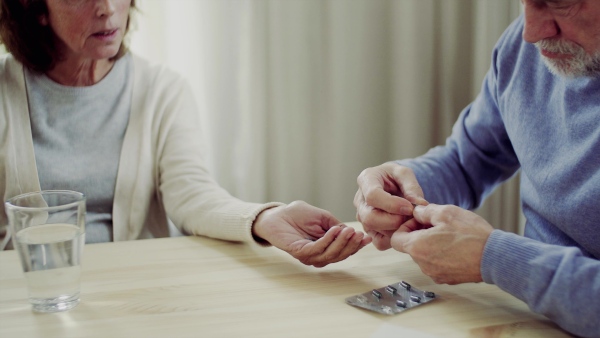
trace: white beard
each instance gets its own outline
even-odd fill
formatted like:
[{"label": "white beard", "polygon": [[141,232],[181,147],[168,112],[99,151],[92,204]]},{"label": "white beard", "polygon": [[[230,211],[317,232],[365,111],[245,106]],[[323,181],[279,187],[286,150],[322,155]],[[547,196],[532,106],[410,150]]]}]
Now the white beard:
[{"label": "white beard", "polygon": [[544,39],[535,43],[537,48],[546,50],[552,52],[571,55],[569,59],[552,59],[541,55],[545,64],[552,73],[556,75],[572,78],[579,77],[600,77],[600,51],[590,55],[580,46],[570,42],[561,40]]}]

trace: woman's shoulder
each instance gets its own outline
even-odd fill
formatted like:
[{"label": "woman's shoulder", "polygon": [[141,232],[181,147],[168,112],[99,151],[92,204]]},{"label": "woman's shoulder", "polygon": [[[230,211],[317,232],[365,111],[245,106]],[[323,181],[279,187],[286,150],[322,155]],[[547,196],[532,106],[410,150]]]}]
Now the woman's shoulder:
[{"label": "woman's shoulder", "polygon": [[159,83],[166,85],[174,85],[178,83],[185,83],[183,76],[165,66],[164,64],[153,62],[134,53],[130,52],[128,56],[131,58],[135,77],[140,83],[153,84]]},{"label": "woman's shoulder", "polygon": [[22,72],[23,66],[9,53],[0,56],[0,78],[5,79],[16,72]]},{"label": "woman's shoulder", "polygon": [[190,85],[183,76],[160,63],[155,63],[132,53],[125,55],[130,59],[130,73],[133,78],[133,97],[135,102],[139,102],[143,101],[147,105],[163,105],[167,102],[188,102],[193,96]]},{"label": "woman's shoulder", "polygon": [[0,54],[0,65],[4,66],[7,62],[13,62],[10,60],[14,60],[14,58],[10,53]]},{"label": "woman's shoulder", "polygon": [[23,65],[19,62],[10,54],[6,54],[4,55],[0,55],[0,96],[4,97],[9,96],[14,96],[15,90],[17,91],[24,90],[25,86],[24,79]]}]

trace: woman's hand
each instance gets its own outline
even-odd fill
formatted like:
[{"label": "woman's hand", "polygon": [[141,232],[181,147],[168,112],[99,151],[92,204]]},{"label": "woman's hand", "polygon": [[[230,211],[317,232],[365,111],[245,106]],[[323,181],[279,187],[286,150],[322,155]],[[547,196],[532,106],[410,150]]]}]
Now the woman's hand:
[{"label": "woman's hand", "polygon": [[320,267],[346,259],[371,242],[371,238],[363,233],[343,224],[328,211],[320,209],[301,201],[295,201],[290,204],[264,210],[258,216],[253,225],[252,230],[253,235],[268,242],[274,246],[290,254],[304,264]]}]

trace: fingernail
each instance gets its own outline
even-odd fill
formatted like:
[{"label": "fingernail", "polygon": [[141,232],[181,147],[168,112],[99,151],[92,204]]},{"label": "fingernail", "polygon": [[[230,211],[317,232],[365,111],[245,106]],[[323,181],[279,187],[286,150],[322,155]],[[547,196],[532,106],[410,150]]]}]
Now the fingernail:
[{"label": "fingernail", "polygon": [[354,232],[347,232],[349,233],[345,235],[346,239],[350,239],[354,234]]},{"label": "fingernail", "polygon": [[405,215],[409,215],[412,214],[412,210],[411,209],[406,207],[402,207],[400,210],[401,214]]},{"label": "fingernail", "polygon": [[417,198],[419,206],[420,205],[426,205],[430,203],[428,201],[423,198]]}]

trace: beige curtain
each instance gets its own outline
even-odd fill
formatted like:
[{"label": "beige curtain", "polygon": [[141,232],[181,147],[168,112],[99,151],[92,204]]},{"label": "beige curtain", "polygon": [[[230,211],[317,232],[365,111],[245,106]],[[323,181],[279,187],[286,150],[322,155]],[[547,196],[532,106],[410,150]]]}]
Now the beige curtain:
[{"label": "beige curtain", "polygon": [[[140,13],[134,26],[131,49],[147,58],[165,63],[188,78],[197,94],[210,153],[209,165],[216,179],[234,195],[246,200],[262,202],[275,200],[285,202],[300,199],[329,210],[344,221],[355,220],[355,211],[352,202],[356,187],[356,178],[362,169],[395,159],[418,156],[434,145],[443,143],[460,111],[475,97],[489,65],[492,47],[502,32],[521,13],[518,0],[178,0],[139,0]],[[520,220],[517,178],[495,193],[478,211],[496,227],[518,232]]]}]

